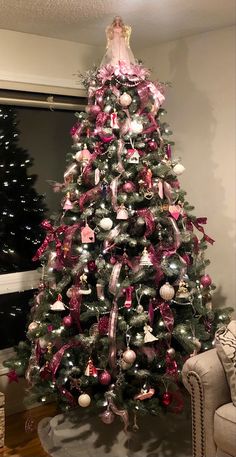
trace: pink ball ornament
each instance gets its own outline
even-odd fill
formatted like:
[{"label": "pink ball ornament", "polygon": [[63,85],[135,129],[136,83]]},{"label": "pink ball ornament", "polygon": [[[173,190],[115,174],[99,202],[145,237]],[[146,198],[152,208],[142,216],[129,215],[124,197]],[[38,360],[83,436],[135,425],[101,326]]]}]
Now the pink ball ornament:
[{"label": "pink ball ornament", "polygon": [[169,406],[171,403],[173,399],[173,396],[171,392],[169,392],[167,391],[163,393],[162,398],[162,404],[165,406]]},{"label": "pink ball ornament", "polygon": [[204,275],[200,278],[200,282],[203,287],[208,287],[212,284],[212,280],[210,276],[207,274],[205,275]]},{"label": "pink ball ornament", "polygon": [[125,92],[126,93],[124,93],[120,96],[119,101],[121,105],[121,106],[126,107],[127,107],[131,104],[132,100],[131,96],[129,94]]},{"label": "pink ball ornament", "polygon": [[136,354],[133,350],[129,349],[127,349],[123,354],[123,359],[126,363],[130,364],[134,363],[134,362],[136,358]]},{"label": "pink ball ornament", "polygon": [[64,327],[68,328],[72,326],[73,320],[72,322],[72,318],[69,314],[67,317],[66,315],[63,319],[63,323]]},{"label": "pink ball ornament", "polygon": [[86,111],[90,116],[95,118],[99,113],[100,113],[101,109],[99,105],[89,105],[86,107]]},{"label": "pink ball ornament", "polygon": [[135,191],[136,189],[136,187],[134,183],[130,181],[126,182],[123,186],[123,190],[128,193],[131,193]]},{"label": "pink ball ornament", "polygon": [[111,377],[110,373],[106,370],[104,370],[99,376],[99,382],[103,385],[109,385],[111,381]]},{"label": "pink ball ornament", "polygon": [[158,147],[156,141],[152,140],[148,142],[148,148],[152,151],[158,150],[157,149]]},{"label": "pink ball ornament", "polygon": [[103,423],[108,425],[112,423],[114,420],[115,416],[113,412],[109,410],[108,410],[104,411],[104,412],[100,414],[100,417]]},{"label": "pink ball ornament", "polygon": [[103,316],[99,319],[98,324],[98,330],[99,334],[103,336],[108,334],[109,322],[109,317],[107,316]]},{"label": "pink ball ornament", "polygon": [[191,264],[191,259],[189,255],[185,253],[185,254],[182,255],[182,257],[188,266],[189,265]]},{"label": "pink ball ornament", "polygon": [[87,262],[87,265],[89,272],[96,272],[97,270],[97,266],[94,260],[91,260]]}]

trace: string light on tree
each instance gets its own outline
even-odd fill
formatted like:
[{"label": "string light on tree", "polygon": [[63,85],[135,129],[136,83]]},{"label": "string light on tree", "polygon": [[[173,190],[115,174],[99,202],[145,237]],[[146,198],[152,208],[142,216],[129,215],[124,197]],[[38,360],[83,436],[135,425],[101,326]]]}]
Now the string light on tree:
[{"label": "string light on tree", "polygon": [[[170,128],[163,119],[164,85],[150,81],[150,71],[136,62],[128,45],[131,29],[117,17],[107,31],[107,51],[101,66],[88,72],[82,79],[88,92],[88,105],[85,112],[76,113],[76,122],[71,131],[73,146],[67,157],[68,161],[62,185],[62,207],[59,216],[44,223],[46,237],[35,255],[46,263],[42,286],[34,303],[28,335],[32,348],[27,375],[31,383],[31,391],[40,398],[45,388],[41,376],[49,376],[48,366],[52,370],[51,381],[55,383],[51,393],[57,391],[59,400],[64,409],[78,404],[84,408],[105,406],[106,410],[99,416],[104,424],[110,424],[120,416],[126,432],[134,415],[171,411],[184,358],[195,352],[205,350],[206,344],[201,341],[202,335],[211,344],[216,326],[228,319],[228,312],[214,314],[211,304],[212,279],[205,272],[208,263],[202,254],[213,241],[205,231],[206,219],[194,215],[177,178],[185,169],[175,158]],[[114,52],[117,36],[124,61]]]}]

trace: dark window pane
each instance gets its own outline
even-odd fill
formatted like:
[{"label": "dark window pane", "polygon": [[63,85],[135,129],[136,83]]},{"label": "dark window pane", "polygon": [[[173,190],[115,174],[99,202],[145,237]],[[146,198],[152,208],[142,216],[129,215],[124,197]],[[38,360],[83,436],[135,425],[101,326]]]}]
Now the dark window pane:
[{"label": "dark window pane", "polygon": [[20,341],[26,339],[26,330],[28,321],[28,317],[30,309],[30,305],[29,303],[33,297],[35,292],[34,290],[29,290],[29,291],[0,295],[0,349],[11,347],[15,345]]}]

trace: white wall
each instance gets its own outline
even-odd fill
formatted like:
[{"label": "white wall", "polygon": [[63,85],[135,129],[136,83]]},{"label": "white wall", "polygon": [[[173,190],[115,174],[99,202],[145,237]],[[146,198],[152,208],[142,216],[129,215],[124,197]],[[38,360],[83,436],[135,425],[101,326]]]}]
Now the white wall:
[{"label": "white wall", "polygon": [[215,245],[208,248],[208,255],[212,263],[209,269],[217,286],[215,301],[220,304],[225,304],[236,307],[235,234],[235,197],[235,164],[236,138],[235,134],[236,118],[235,106],[236,70],[235,54],[236,50],[235,28],[230,27],[158,45],[148,49],[139,50],[138,55],[143,56],[144,64],[153,70],[153,75],[162,81],[172,81],[172,88],[168,90],[165,106],[168,112],[166,119],[173,129],[174,134],[173,138],[176,142],[175,155],[182,157],[183,162],[186,167],[186,171],[181,180],[182,186],[188,193],[188,199],[195,207],[195,215],[208,217],[207,233],[216,240]]},{"label": "white wall", "polygon": [[99,47],[67,41],[55,39],[29,34],[0,29],[0,57],[1,61],[0,70],[0,80],[17,81],[29,83],[42,84],[75,88],[78,87],[78,78],[75,73],[84,71],[99,63],[102,57],[103,49]]}]

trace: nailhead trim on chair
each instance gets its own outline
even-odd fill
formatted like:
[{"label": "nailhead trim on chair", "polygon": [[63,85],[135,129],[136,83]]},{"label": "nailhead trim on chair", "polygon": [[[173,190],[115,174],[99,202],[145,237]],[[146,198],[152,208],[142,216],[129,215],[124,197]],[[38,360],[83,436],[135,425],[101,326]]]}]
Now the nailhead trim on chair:
[{"label": "nailhead trim on chair", "polygon": [[[192,439],[193,457],[205,457],[205,431],[204,408],[203,403],[204,399],[204,395],[201,381],[199,376],[195,372],[191,371],[187,374],[187,380],[191,388],[191,397],[192,419]],[[197,417],[200,417],[200,454],[197,454],[198,440],[197,433],[196,423]],[[195,388],[192,382],[193,380],[197,383],[199,395],[200,405],[199,411],[197,411],[196,401],[195,396]]]}]

